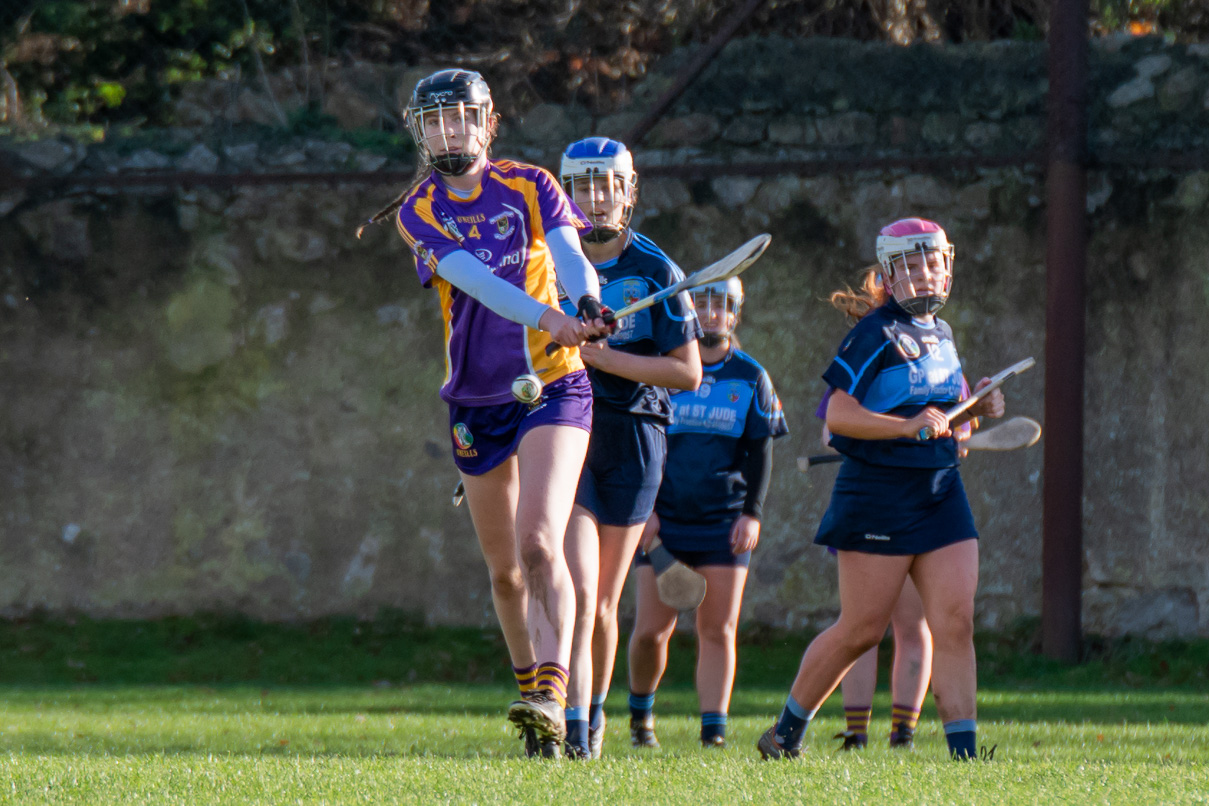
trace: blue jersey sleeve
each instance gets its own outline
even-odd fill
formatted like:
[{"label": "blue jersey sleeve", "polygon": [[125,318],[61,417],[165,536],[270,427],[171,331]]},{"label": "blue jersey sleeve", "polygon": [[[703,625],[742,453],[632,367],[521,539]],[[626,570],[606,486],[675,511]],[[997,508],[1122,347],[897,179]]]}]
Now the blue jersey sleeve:
[{"label": "blue jersey sleeve", "polygon": [[[651,313],[653,339],[660,354],[666,354],[673,350],[699,338],[702,332],[690,298],[687,292],[682,292],[649,309]],[[676,265],[668,263],[664,265],[655,279],[661,289],[670,287],[684,278],[683,272]]]},{"label": "blue jersey sleeve", "polygon": [[862,402],[885,361],[887,348],[892,345],[870,317],[857,323],[843,341],[836,356],[822,376],[830,387],[843,391]]},{"label": "blue jersey sleeve", "polygon": [[756,386],[746,418],[743,436],[750,440],[758,440],[770,437],[777,438],[788,434],[788,429],[779,399],[767,372],[761,370],[756,382]]}]

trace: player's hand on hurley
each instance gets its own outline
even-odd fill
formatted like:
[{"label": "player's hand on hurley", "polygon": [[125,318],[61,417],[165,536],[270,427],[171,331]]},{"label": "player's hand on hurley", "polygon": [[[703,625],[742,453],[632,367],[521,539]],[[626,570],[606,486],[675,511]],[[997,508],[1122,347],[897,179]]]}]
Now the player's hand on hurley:
[{"label": "player's hand on hurley", "polygon": [[[1002,389],[995,389],[984,398],[968,410],[971,417],[979,417],[1002,418],[1005,412],[1005,400]],[[990,379],[983,377],[974,389],[975,394],[989,383]]]},{"label": "player's hand on hurley", "polygon": [[933,438],[947,437],[951,435],[951,431],[948,420],[944,412],[938,408],[932,406],[928,406],[912,418],[904,421],[903,432],[901,436],[911,439],[918,439],[920,434],[926,429],[930,429]]},{"label": "player's hand on hurley", "polygon": [[645,524],[640,541],[640,547],[643,553],[649,552],[651,546],[659,532],[660,526],[660,522],[659,518],[656,514],[652,513]]},{"label": "player's hand on hurley", "polygon": [[591,334],[587,327],[576,317],[569,316],[554,308],[549,308],[542,316],[538,323],[541,329],[550,333],[553,340],[560,345],[568,347],[578,345],[587,341]]},{"label": "player's hand on hurley", "polygon": [[754,550],[759,541],[760,527],[760,521],[750,515],[744,514],[737,519],[732,528],[730,538],[731,553],[737,555]]},{"label": "player's hand on hurley", "polygon": [[607,337],[616,330],[616,324],[611,317],[612,311],[593,296],[585,295],[578,301],[578,318],[583,322],[588,333],[588,340],[595,341]]}]

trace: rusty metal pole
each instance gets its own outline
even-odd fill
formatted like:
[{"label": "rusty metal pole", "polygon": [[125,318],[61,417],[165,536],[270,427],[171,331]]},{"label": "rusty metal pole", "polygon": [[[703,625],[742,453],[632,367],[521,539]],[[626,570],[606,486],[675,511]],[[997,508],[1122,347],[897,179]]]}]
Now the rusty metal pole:
[{"label": "rusty metal pole", "polygon": [[748,0],[748,2],[729,17],[722,27],[701,50],[697,52],[677,77],[673,84],[652,106],[626,135],[625,141],[630,148],[636,147],[650,130],[654,127],[670,107],[687,89],[706,68],[714,58],[731,39],[742,24],[763,5],[766,0]]},{"label": "rusty metal pole", "polygon": [[1048,50],[1049,96],[1047,106],[1047,237],[1045,417],[1042,606],[1042,652],[1050,658],[1076,663],[1080,656],[1081,631],[1085,318],[1087,117],[1086,113],[1088,0],[1054,0],[1051,10]]}]

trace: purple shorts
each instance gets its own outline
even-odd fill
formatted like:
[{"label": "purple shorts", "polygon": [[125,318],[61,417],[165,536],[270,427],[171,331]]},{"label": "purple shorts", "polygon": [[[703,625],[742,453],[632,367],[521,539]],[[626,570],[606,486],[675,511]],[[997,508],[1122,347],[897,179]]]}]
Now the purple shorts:
[{"label": "purple shorts", "polygon": [[549,425],[575,426],[591,433],[593,400],[591,386],[585,371],[581,370],[569,374],[545,386],[537,403],[532,405],[516,402],[485,406],[462,406],[449,403],[452,450],[455,463],[460,471],[471,476],[482,475],[497,467],[515,453],[523,436],[533,428]]}]

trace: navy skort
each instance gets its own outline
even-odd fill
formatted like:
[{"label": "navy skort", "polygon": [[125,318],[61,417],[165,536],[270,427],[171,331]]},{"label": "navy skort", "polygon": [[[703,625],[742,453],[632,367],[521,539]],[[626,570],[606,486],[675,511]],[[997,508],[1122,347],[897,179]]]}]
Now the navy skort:
[{"label": "navy skort", "polygon": [[872,465],[845,457],[837,476],[828,509],[822,519],[814,543],[839,550],[892,555],[913,555],[926,553],[957,542],[978,537],[972,514],[957,467],[933,468],[906,468]]},{"label": "navy skort", "polygon": [[[672,556],[689,567],[716,566],[749,567],[751,552],[744,552],[737,555],[731,552],[730,535],[735,519],[715,524],[694,524],[680,522],[661,516],[659,538]],[[635,566],[650,565],[650,560],[640,548],[635,557]]]},{"label": "navy skort", "polygon": [[667,440],[664,424],[650,418],[617,411],[604,404],[594,408],[592,434],[574,502],[587,509],[601,525],[629,526],[646,522],[653,510],[666,462]]}]

